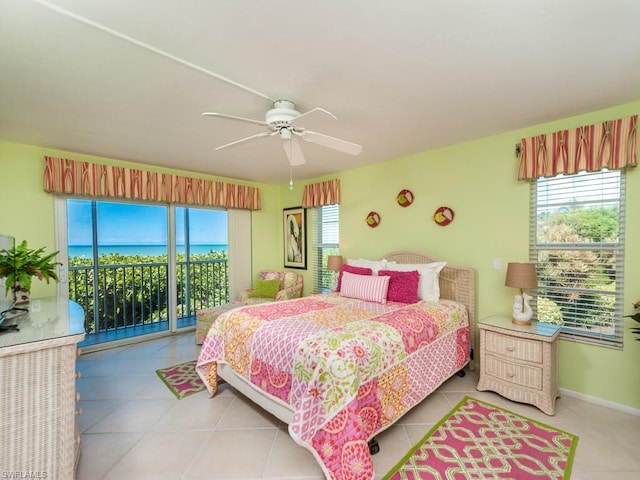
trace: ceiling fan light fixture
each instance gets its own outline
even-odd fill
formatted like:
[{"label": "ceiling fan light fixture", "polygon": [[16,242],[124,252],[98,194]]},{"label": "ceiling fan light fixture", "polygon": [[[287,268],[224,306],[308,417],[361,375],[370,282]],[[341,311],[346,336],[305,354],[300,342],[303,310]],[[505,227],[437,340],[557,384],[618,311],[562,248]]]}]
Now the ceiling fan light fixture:
[{"label": "ceiling fan light fixture", "polygon": [[287,128],[281,128],[279,132],[280,134],[280,138],[284,141],[290,140],[291,138],[291,130]]}]

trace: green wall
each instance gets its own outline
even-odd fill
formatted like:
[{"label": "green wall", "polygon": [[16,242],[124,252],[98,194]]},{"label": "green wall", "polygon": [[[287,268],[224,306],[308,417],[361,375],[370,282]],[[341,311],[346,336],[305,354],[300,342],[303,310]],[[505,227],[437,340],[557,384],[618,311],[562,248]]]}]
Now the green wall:
[{"label": "green wall", "polygon": [[[281,209],[280,191],[279,187],[239,181],[223,177],[204,175],[186,171],[149,166],[123,161],[45,148],[0,141],[0,206],[0,232],[14,236],[17,242],[25,239],[32,248],[45,247],[47,252],[55,250],[54,212],[53,195],[43,192],[44,155],[68,158],[75,160],[153,170],[164,173],[170,173],[250,185],[259,187],[261,191],[262,210],[252,213],[252,245],[277,242],[281,235],[279,223]],[[48,284],[34,280],[32,288],[33,297],[56,295],[56,284]],[[262,260],[254,263],[254,271],[264,268],[281,268],[282,262],[276,257],[263,255]]]},{"label": "green wall", "polygon": [[[283,266],[282,209],[301,205],[304,184],[337,177],[341,179],[341,253],[347,257],[377,258],[392,250],[403,249],[426,250],[452,263],[474,266],[477,273],[477,316],[482,318],[494,313],[510,314],[514,292],[503,284],[508,261],[524,261],[528,260],[529,183],[516,180],[515,144],[523,137],[636,114],[640,111],[640,101],[621,106],[501,134],[303,182],[296,182],[294,190],[290,192],[287,184],[276,186],[259,184],[263,209],[252,213],[253,272],[264,268],[279,269]],[[74,159],[149,168],[135,164],[36,147],[0,142],[0,201],[4,207],[0,213],[0,232],[13,234],[17,239],[27,239],[30,245],[54,250],[53,204],[51,195],[42,192],[43,155],[67,156]],[[559,345],[560,386],[580,394],[640,410],[640,345],[629,332],[634,321],[625,318],[625,345],[623,351],[563,341]],[[640,249],[633,248],[640,243],[640,171],[630,169],[627,176],[625,291],[625,314],[634,313],[631,304],[640,298],[640,267]],[[430,218],[438,206],[450,206],[455,212],[455,220],[448,227],[439,227]],[[395,203],[395,195],[403,188],[411,189],[416,198],[413,205],[404,209]],[[382,219],[380,226],[372,229],[365,224],[365,216],[372,210],[377,211]],[[55,286],[34,282],[34,296],[55,294]],[[501,270],[493,270],[493,258],[501,258]],[[305,284],[311,285],[311,268],[305,272]],[[181,172],[158,168],[157,171]]]},{"label": "green wall", "polygon": [[[529,252],[529,207],[530,183],[517,181],[517,163],[514,146],[524,137],[636,114],[640,111],[640,102],[621,106],[476,140],[348,171],[312,181],[334,178],[341,179],[340,228],[341,254],[347,257],[379,258],[389,251],[400,249],[425,250],[451,263],[473,266],[477,273],[477,315],[479,319],[494,313],[510,315],[514,291],[504,286],[507,262],[527,261]],[[629,332],[634,320],[626,319],[623,351],[565,341],[559,341],[559,379],[561,388],[640,410],[640,345]],[[640,194],[640,171],[629,168],[627,178],[625,283],[625,314],[633,313],[632,303],[640,298],[640,267],[640,260]],[[449,226],[440,227],[430,219],[439,206],[452,207],[456,217]],[[281,188],[284,208],[301,204],[302,186],[290,193],[284,184]],[[396,193],[405,188],[414,192],[415,202],[404,209],[395,202]],[[379,213],[382,221],[377,228],[367,227],[365,217],[371,210]],[[501,258],[501,270],[493,270],[493,258]]]}]

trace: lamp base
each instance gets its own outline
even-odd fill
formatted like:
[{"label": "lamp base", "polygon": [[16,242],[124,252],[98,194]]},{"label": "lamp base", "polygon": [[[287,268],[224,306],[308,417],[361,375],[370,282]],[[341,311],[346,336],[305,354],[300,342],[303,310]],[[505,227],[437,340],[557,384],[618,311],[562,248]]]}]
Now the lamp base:
[{"label": "lamp base", "polygon": [[531,325],[531,320],[521,320],[514,318],[513,317],[512,322],[513,324],[521,326],[526,326]]},{"label": "lamp base", "polygon": [[533,316],[533,312],[529,302],[532,298],[531,296],[523,292],[522,294],[515,296],[512,315],[512,320],[513,324],[522,326],[526,326],[531,324],[531,320]]}]

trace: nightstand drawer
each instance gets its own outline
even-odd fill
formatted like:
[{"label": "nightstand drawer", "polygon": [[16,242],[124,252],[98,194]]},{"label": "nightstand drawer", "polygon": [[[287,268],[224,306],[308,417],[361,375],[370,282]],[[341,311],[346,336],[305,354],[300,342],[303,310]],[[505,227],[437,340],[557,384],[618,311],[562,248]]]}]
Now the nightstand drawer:
[{"label": "nightstand drawer", "polygon": [[510,362],[498,357],[487,355],[485,359],[485,363],[484,367],[487,374],[493,376],[510,383],[539,390],[542,390],[543,385],[542,376],[542,368]]},{"label": "nightstand drawer", "polygon": [[533,362],[538,363],[543,363],[543,346],[541,341],[530,339],[514,337],[491,331],[486,331],[485,342],[484,347],[487,353],[495,353],[506,357]]}]

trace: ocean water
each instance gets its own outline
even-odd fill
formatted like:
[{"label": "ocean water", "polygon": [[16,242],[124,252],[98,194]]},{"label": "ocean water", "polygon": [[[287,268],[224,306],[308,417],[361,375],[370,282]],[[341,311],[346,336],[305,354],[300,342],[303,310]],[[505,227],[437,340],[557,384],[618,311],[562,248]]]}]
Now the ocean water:
[{"label": "ocean water", "polygon": [[[167,254],[169,248],[165,245],[140,245],[103,245],[99,247],[98,254],[110,254],[117,253],[125,256],[136,255],[157,256]],[[204,254],[212,251],[223,251],[228,252],[228,244],[199,244],[190,246],[190,250],[191,254]],[[91,245],[69,245],[68,252],[69,257],[79,257],[92,258],[92,249]],[[184,245],[177,245],[177,253],[184,253],[185,249]]]}]

